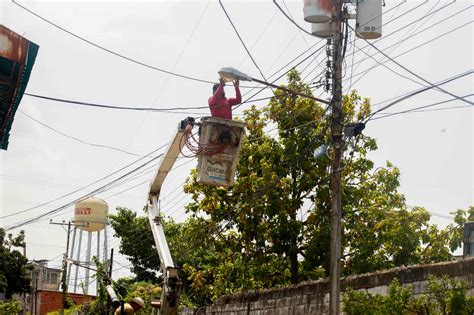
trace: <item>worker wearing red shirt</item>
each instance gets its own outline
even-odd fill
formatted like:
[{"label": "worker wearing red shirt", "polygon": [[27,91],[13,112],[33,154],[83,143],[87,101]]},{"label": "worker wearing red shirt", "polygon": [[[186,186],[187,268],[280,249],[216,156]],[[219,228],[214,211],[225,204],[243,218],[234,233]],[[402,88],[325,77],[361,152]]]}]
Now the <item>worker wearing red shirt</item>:
[{"label": "worker wearing red shirt", "polygon": [[236,96],[237,97],[226,99],[224,89],[225,81],[220,78],[220,84],[215,84],[213,87],[213,96],[210,97],[208,101],[212,117],[227,119],[232,120],[232,106],[236,105],[241,103],[241,96],[239,88],[239,80],[234,80],[233,83],[235,88]]}]

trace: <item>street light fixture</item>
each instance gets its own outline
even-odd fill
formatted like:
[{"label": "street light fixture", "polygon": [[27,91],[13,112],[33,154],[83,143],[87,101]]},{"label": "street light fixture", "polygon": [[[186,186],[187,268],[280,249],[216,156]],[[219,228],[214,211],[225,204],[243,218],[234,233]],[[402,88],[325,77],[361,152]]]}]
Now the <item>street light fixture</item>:
[{"label": "street light fixture", "polygon": [[330,105],[330,101],[325,100],[314,97],[306,94],[291,90],[285,87],[279,86],[272,83],[260,80],[252,77],[232,67],[227,66],[221,68],[218,72],[219,76],[225,81],[239,80],[244,81],[253,81],[265,85],[273,87],[277,89],[283,90],[292,94],[298,95],[307,98],[326,104]]}]

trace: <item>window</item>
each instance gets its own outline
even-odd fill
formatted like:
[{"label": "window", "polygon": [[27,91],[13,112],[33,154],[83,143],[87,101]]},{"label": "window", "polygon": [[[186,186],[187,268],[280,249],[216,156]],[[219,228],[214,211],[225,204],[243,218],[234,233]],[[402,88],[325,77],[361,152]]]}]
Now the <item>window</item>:
[{"label": "window", "polygon": [[50,273],[50,277],[49,282],[51,284],[57,284],[58,282],[58,274],[56,273]]}]

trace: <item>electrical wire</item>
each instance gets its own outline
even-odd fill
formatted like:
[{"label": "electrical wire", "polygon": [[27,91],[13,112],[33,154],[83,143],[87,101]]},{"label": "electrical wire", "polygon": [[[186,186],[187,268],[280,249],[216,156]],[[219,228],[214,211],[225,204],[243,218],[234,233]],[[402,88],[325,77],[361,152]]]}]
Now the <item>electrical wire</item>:
[{"label": "electrical wire", "polygon": [[[373,119],[373,116],[403,101],[416,95],[426,91],[440,86],[474,73],[474,69],[469,71],[465,72],[447,79],[440,82],[424,88],[419,89],[399,98],[396,100],[381,108],[369,115],[365,121],[365,123]],[[459,100],[459,96],[454,98]]]},{"label": "electrical wire", "polygon": [[37,216],[33,218],[28,219],[13,226],[5,228],[6,232],[7,231],[29,224],[45,217],[52,214],[56,214],[58,212],[66,209],[70,206],[80,201],[95,195],[96,194],[105,191],[109,186],[117,181],[122,179],[132,174],[138,170],[149,164],[153,161],[157,159],[162,156],[162,154],[146,162],[139,166],[116,179],[96,189],[95,189],[88,193],[64,205]]},{"label": "electrical wire", "polygon": [[214,84],[215,82],[177,73],[156,67],[124,55],[116,52],[112,50],[93,42],[66,29],[53,22],[37,13],[29,9],[23,5],[14,0],[11,0],[13,3],[29,13],[60,30],[84,42],[101,50],[123,59],[150,69],[154,70],[174,76],[203,83]]},{"label": "electrical wire", "polygon": [[94,107],[110,109],[125,110],[141,111],[160,112],[173,111],[177,110],[200,109],[207,109],[209,106],[185,107],[180,107],[164,108],[160,109],[151,107],[132,107],[122,106],[108,105],[88,102],[84,102],[75,100],[71,100],[58,98],[41,95],[28,93],[23,94],[29,96],[36,98],[43,99],[51,101],[74,104],[77,105]]},{"label": "electrical wire", "polygon": [[26,117],[31,120],[32,120],[46,128],[52,131],[65,137],[86,145],[102,148],[110,149],[116,151],[130,155],[135,156],[139,156],[144,157],[144,155],[142,155],[127,151],[122,149],[107,145],[101,144],[91,143],[80,139],[73,136],[68,135],[50,126],[31,116],[25,112],[20,109],[18,111]]},{"label": "electrical wire", "polygon": [[[272,16],[265,26],[262,30],[261,32],[250,48],[251,51],[257,44],[266,32],[269,26],[270,26],[277,14],[277,13],[276,9],[274,13]],[[239,67],[240,67],[248,56],[249,55],[244,55],[238,66]]]},{"label": "electrical wire", "polygon": [[[305,43],[308,48],[310,47],[310,46],[307,40],[307,36],[306,38],[302,33],[300,29],[298,29],[297,33],[300,34],[301,37]],[[286,4],[285,0],[282,0],[283,4],[288,12],[288,14],[293,21],[294,19],[294,18],[291,13],[287,5]],[[317,62],[317,56],[314,56],[313,59],[313,61]],[[301,72],[301,76],[304,71],[303,69]],[[318,40],[321,41],[322,41],[322,39]]]},{"label": "electrical wire", "polygon": [[[424,32],[457,15],[469,9],[471,7],[468,7],[449,16],[440,21],[437,22],[409,36],[403,37],[403,39],[394,43],[387,47],[381,51],[385,51],[393,47],[402,43],[411,38]],[[416,46],[392,58],[394,59],[428,44],[457,30],[471,23],[471,21],[444,33],[439,35],[434,38]],[[361,80],[367,73],[379,65],[375,65],[371,67],[360,72],[356,74],[352,74],[353,77],[359,77],[354,83],[354,84]],[[368,56],[356,62],[355,61],[356,71],[361,64],[361,63],[370,58],[373,55],[368,55],[365,51],[363,52]],[[381,39],[374,42],[375,43],[379,42],[380,40],[384,39],[393,34],[405,28],[406,26],[396,31],[386,35]],[[367,45],[357,50],[360,51],[371,45]],[[409,26],[417,22],[419,22],[415,21],[407,25]],[[422,17],[420,20],[429,16],[432,14]],[[445,8],[445,6],[439,9],[439,10]],[[383,65],[387,62],[382,62]]]},{"label": "electrical wire", "polygon": [[[451,109],[460,108],[468,108],[466,107],[474,108],[472,107],[474,106],[470,105],[451,107],[442,108],[427,110],[421,110],[428,108],[440,105],[457,100],[456,98],[452,98],[447,100],[433,103],[428,105],[421,106],[414,108],[408,109],[403,111],[391,113],[381,113],[385,115],[384,116],[376,117],[371,119],[372,121],[389,117],[402,114],[414,112],[418,112],[435,111]],[[463,98],[471,97],[474,96],[474,94],[470,94],[464,95]]]},{"label": "electrical wire", "polygon": [[[204,9],[200,15],[196,24],[192,29],[192,31],[187,40],[184,46],[178,56],[171,70],[173,72],[181,59],[195,33],[200,25],[203,18],[208,9],[211,2],[211,0],[208,0],[206,5]],[[162,84],[152,105],[153,106],[161,95],[163,95],[163,91],[166,86],[168,82],[170,77],[168,76],[167,75],[166,81]]]},{"label": "electrical wire", "polygon": [[250,58],[260,73],[262,77],[266,82],[267,80],[262,71],[258,65],[247,47],[244,42],[238,31],[235,26],[232,20],[226,10],[222,2],[222,0],[219,0],[219,3],[225,14],[227,18],[235,32],[240,41],[247,53]]},{"label": "electrical wire", "polygon": [[[381,38],[375,41],[374,40],[374,44],[387,39],[389,37],[425,19],[427,19],[433,16],[437,13],[446,8],[455,2],[451,2],[446,5],[432,12],[430,12],[421,17],[416,19],[409,23],[399,28],[392,32],[385,35]],[[451,18],[456,15],[461,13],[469,9],[471,7],[468,7],[441,20],[417,33],[411,35],[407,38],[403,36],[403,40],[394,44],[397,44],[406,40],[407,39],[417,35]],[[370,45],[366,45],[354,52],[358,52],[363,49],[370,47]],[[360,60],[355,64],[358,64],[364,60]],[[384,48],[386,50],[394,45]],[[386,25],[387,24],[382,24],[382,27]]]},{"label": "electrical wire", "polygon": [[[175,113],[191,114],[191,112],[178,112],[174,110],[202,109],[208,109],[210,106],[185,107],[179,107],[160,109],[149,107],[131,107],[108,105],[89,102],[85,102],[74,100],[58,98],[42,95],[26,93],[23,94],[32,97],[56,102],[65,103],[82,106],[102,108],[105,109],[121,110],[144,111],[165,113],[168,112],[177,114]],[[252,101],[260,101],[268,99],[272,97],[267,97],[254,100]],[[241,103],[245,103],[249,101],[245,101]],[[202,113],[196,113],[199,114],[204,114]]]},{"label": "electrical wire", "polygon": [[[167,143],[152,151],[148,154],[131,163],[130,163],[111,173],[103,177],[73,191],[59,197],[49,201],[36,206],[9,214],[10,215],[1,216],[0,219],[2,219],[10,217],[27,212],[34,210],[57,201],[64,198],[72,195],[80,191],[100,182],[122,171],[127,168],[151,155],[164,148],[169,144]],[[153,161],[162,155],[158,155],[160,156],[155,157],[148,162]]]},{"label": "electrical wire", "polygon": [[[385,57],[398,66],[411,74],[421,80],[428,84],[432,88],[437,88],[434,84],[427,80],[422,77],[395,60],[391,57],[384,53],[384,52],[374,45],[369,41],[361,36],[353,27],[349,25],[349,29],[350,28],[360,36],[368,43]],[[438,87],[439,90],[445,93],[471,105],[474,104],[474,103],[466,100],[444,89]]]},{"label": "electrical wire", "polygon": [[[324,48],[326,46],[321,46],[320,48],[310,54],[305,58],[289,70],[286,71],[286,72],[279,76],[270,83],[273,84],[284,76],[292,69],[298,66],[304,62],[311,57],[311,55],[316,53]],[[261,93],[264,89],[265,88],[260,88],[260,90],[255,93],[251,96],[246,99],[245,101],[238,105],[233,108],[237,108],[239,107],[243,104],[249,102],[252,98]]]},{"label": "electrical wire", "polygon": [[[445,8],[453,3],[453,2],[433,12],[432,12],[440,2],[439,0],[434,6],[432,6],[424,16],[408,24],[409,25],[413,25],[409,31],[402,36],[402,40],[398,42],[389,53],[389,54],[399,47],[409,38],[422,26],[427,22],[434,16],[433,13],[437,12]],[[392,72],[416,83],[423,85],[419,82],[408,77],[404,76],[390,68],[387,69]],[[407,26],[401,28],[383,37],[384,40],[388,36],[392,35],[403,29]],[[367,75],[370,70],[369,68],[356,82],[360,81],[365,75]],[[359,47],[358,51],[362,51],[368,56],[372,57]],[[384,59],[382,58],[378,61],[374,58],[373,58],[378,64],[380,62]],[[352,78],[353,70],[351,73],[351,86],[352,84]],[[356,69],[363,63],[359,62]],[[417,26],[415,25],[419,22],[422,22]],[[354,44],[356,47],[354,47],[354,51],[357,46]],[[365,57],[362,61],[367,59]],[[380,39],[374,42],[382,40]],[[408,34],[411,32],[413,34]],[[383,49],[384,51],[388,49]]]},{"label": "electrical wire", "polygon": [[274,5],[275,5],[286,18],[300,30],[306,34],[312,36],[313,36],[312,34],[303,28],[298,24],[289,16],[288,15],[280,6],[276,1],[277,0],[273,0]]}]

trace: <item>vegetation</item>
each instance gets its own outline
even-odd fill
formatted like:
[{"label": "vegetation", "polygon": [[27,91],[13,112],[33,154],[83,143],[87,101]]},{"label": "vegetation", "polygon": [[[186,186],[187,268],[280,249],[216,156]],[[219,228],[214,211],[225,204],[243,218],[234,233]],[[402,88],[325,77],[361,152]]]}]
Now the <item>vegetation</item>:
[{"label": "vegetation", "polygon": [[4,229],[0,228],[0,257],[3,259],[0,259],[0,292],[4,292],[7,299],[10,299],[14,293],[20,294],[30,291],[30,283],[29,272],[31,268],[28,264],[28,259],[18,250],[14,248],[25,247],[25,235],[23,230],[16,237],[11,234],[6,234]]},{"label": "vegetation", "polygon": [[0,300],[0,314],[18,314],[21,310],[20,302],[16,300],[12,299],[10,300],[5,302]]},{"label": "vegetation", "polygon": [[431,276],[428,281],[428,291],[416,297],[412,295],[412,287],[409,285],[405,287],[401,286],[398,280],[394,279],[389,286],[387,295],[373,294],[366,291],[360,291],[348,290],[343,297],[344,311],[349,315],[377,314],[384,315],[422,315],[451,314],[468,315],[474,313],[474,297],[467,297],[467,284],[463,281],[450,279],[446,276],[440,279]]},{"label": "vegetation", "polygon": [[[190,306],[206,304],[225,294],[246,290],[271,287],[327,277],[329,269],[330,155],[314,156],[315,150],[330,142],[325,107],[311,100],[276,90],[275,95],[264,109],[252,108],[245,112],[243,119],[247,125],[247,136],[242,145],[235,184],[232,188],[213,187],[197,183],[195,170],[188,179],[183,190],[193,197],[186,209],[191,216],[186,222],[178,224],[169,219],[165,220],[164,226],[173,256],[181,270],[185,305]],[[408,208],[404,197],[398,190],[400,183],[400,171],[388,161],[384,167],[376,168],[367,155],[378,148],[375,139],[365,136],[358,136],[346,140],[346,155],[343,162],[343,244],[342,271],[344,275],[364,273],[405,265],[452,260],[451,252],[459,246],[462,239],[462,224],[467,220],[474,219],[474,207],[456,212],[456,222],[443,230],[429,223],[430,215],[423,207]],[[147,219],[128,209],[119,208],[117,215],[111,216],[111,223],[121,241],[120,252],[128,256],[137,279],[159,283],[158,271],[159,261]],[[346,124],[361,121],[370,114],[370,102],[353,92],[344,97],[343,106]],[[288,88],[307,94],[311,93],[310,87],[303,83],[295,70],[288,74]],[[276,134],[270,137],[268,129],[275,130]]]}]

